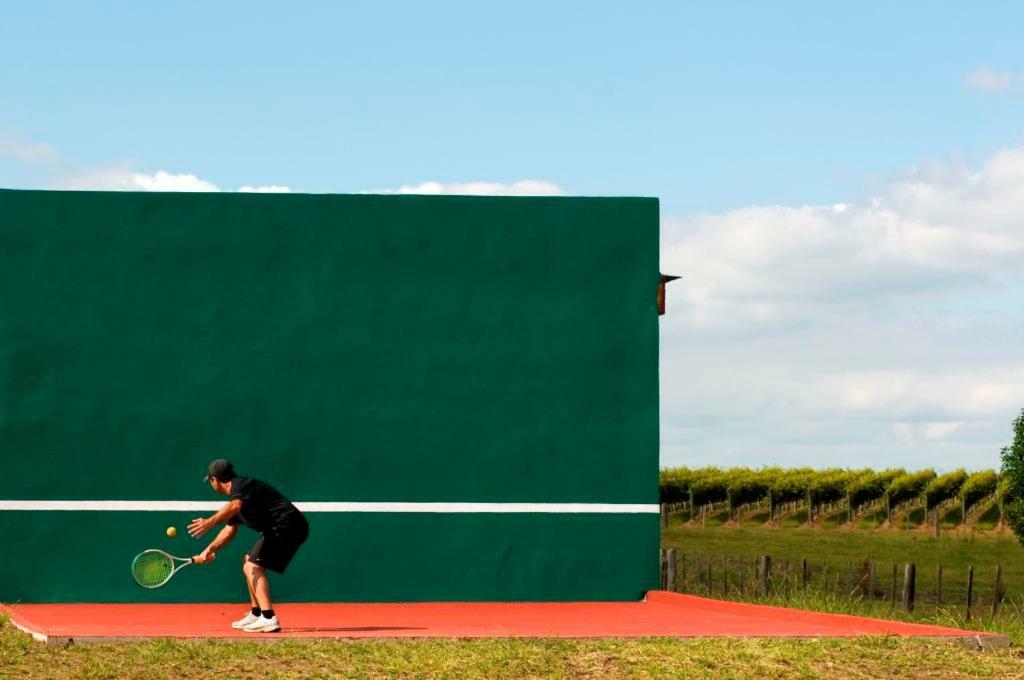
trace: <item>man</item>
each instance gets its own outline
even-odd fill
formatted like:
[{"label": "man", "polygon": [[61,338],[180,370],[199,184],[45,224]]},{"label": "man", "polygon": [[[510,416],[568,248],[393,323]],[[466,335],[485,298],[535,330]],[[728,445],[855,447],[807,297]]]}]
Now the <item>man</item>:
[{"label": "man", "polygon": [[206,478],[217,493],[231,497],[229,502],[209,518],[196,518],[188,527],[189,534],[195,538],[201,537],[216,525],[226,523],[211,543],[193,561],[199,565],[213,561],[217,552],[235,537],[240,523],[262,533],[243,559],[243,571],[247,583],[251,607],[250,612],[231,624],[233,628],[255,633],[280,631],[280,624],[272,606],[267,569],[283,574],[289,563],[308,536],[308,523],[300,511],[276,489],[259,480],[237,475],[230,460],[216,459],[209,464]]}]

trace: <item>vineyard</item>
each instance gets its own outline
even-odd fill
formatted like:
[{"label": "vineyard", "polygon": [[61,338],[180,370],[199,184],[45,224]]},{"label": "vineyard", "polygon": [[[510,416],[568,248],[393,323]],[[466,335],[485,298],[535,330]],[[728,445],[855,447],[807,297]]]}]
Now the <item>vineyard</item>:
[{"label": "vineyard", "polygon": [[868,528],[933,527],[936,532],[941,528],[984,526],[1003,527],[1004,507],[1010,502],[1010,484],[992,469],[970,473],[961,469],[939,475],[932,469],[908,471],[902,469],[872,470],[789,468],[682,468],[662,469],[660,477],[660,496],[665,522],[671,516],[682,516],[685,521],[708,523],[760,524],[777,527],[785,525],[833,526],[846,525]]}]

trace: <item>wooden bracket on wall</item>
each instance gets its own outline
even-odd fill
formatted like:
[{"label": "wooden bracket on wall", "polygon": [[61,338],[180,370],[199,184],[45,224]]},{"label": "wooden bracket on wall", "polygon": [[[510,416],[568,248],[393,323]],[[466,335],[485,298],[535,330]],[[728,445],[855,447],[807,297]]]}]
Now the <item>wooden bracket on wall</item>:
[{"label": "wooden bracket on wall", "polygon": [[665,314],[666,288],[666,283],[681,278],[678,276],[661,274],[657,294],[657,303],[659,316]]}]

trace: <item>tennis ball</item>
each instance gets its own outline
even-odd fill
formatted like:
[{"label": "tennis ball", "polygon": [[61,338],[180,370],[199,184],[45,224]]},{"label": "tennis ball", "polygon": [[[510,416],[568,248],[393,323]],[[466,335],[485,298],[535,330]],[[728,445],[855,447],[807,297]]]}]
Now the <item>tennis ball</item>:
[{"label": "tennis ball", "polygon": [[167,537],[175,537],[177,532],[175,527],[172,526],[167,528],[166,533]]}]

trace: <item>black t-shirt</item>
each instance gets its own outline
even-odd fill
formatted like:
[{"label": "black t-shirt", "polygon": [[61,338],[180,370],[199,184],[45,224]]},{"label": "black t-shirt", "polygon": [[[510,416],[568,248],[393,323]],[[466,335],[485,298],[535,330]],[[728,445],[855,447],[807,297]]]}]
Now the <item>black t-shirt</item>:
[{"label": "black t-shirt", "polygon": [[229,525],[243,524],[259,532],[266,532],[272,530],[285,532],[305,524],[305,519],[297,508],[279,492],[268,484],[253,478],[237,476],[231,480],[230,498],[242,500],[241,512],[228,521]]}]

